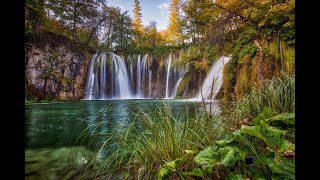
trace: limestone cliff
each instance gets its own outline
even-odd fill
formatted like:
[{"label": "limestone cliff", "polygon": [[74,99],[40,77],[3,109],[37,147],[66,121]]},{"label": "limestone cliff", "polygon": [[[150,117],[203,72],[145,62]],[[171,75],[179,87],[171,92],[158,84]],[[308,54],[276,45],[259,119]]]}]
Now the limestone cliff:
[{"label": "limestone cliff", "polygon": [[25,39],[25,90],[26,96],[32,96],[41,99],[47,97],[52,97],[65,100],[77,100],[83,96],[85,83],[86,79],[87,69],[91,57],[94,52],[91,47],[81,44],[76,44],[66,37],[50,33],[44,33],[39,35],[31,34],[26,34]]}]

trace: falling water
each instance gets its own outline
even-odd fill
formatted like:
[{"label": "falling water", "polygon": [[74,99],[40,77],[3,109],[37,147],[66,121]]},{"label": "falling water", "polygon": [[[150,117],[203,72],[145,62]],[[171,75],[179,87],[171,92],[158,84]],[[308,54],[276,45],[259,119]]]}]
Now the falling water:
[{"label": "falling water", "polygon": [[182,79],[182,77],[181,77],[176,84],[173,90],[173,92],[171,98],[174,98],[176,95],[178,87]]},{"label": "falling water", "polygon": [[[164,96],[159,90],[159,87],[165,87],[165,98],[173,98],[175,97],[180,83],[184,75],[188,68],[188,65],[181,66],[176,61],[176,57],[172,54],[169,55],[166,61],[166,71],[165,81],[160,81],[160,71],[154,73],[157,80],[155,89],[156,93],[152,93],[152,72],[148,66],[149,60],[147,54],[141,59],[140,55],[127,57],[127,64],[125,58],[112,53],[97,53],[92,58],[89,66],[85,92],[86,94],[85,99],[89,100],[100,99],[114,99],[147,98],[145,97],[151,98]],[[202,99],[206,100],[210,100],[214,99],[219,91],[222,84],[223,67],[231,58],[231,56],[227,57],[222,57],[216,60],[210,69],[208,74],[204,81],[200,91],[198,93],[194,100],[201,101]],[[173,60],[176,63],[172,63]]]},{"label": "falling water", "polygon": [[94,78],[95,74],[94,76],[93,68],[98,54],[94,54],[91,60],[89,67],[88,75],[87,79],[85,93],[86,91],[86,99],[91,100],[95,99],[94,98],[93,94]]},{"label": "falling water", "polygon": [[171,64],[172,54],[169,55],[168,65],[167,72],[166,85],[166,89],[165,98],[169,98],[169,85],[168,84],[169,80],[170,68]]},{"label": "falling water", "polygon": [[152,71],[149,70],[149,81],[148,86],[149,84],[148,88],[149,92],[149,98],[151,98],[151,81],[152,75]]},{"label": "falling water", "polygon": [[105,98],[106,82],[106,72],[107,74],[106,67],[106,55],[104,52],[102,55],[101,53],[100,64],[101,64],[100,69],[100,96],[101,99],[105,99],[106,97]]},{"label": "falling water", "polygon": [[138,55],[137,70],[137,96],[140,97],[141,97],[141,61],[140,54]]},{"label": "falling water", "polygon": [[211,99],[211,100],[215,99],[216,96],[219,91],[222,84],[223,70],[224,65],[231,59],[231,56],[227,57],[226,56],[222,56],[214,62],[214,63],[210,69],[204,81],[200,91],[197,95],[195,99],[197,101],[202,101],[203,99],[206,100],[206,101]]},{"label": "falling water", "polygon": [[142,81],[142,89],[143,89],[142,93],[141,93],[139,98],[143,98],[144,96],[144,89],[147,87],[145,87],[148,74],[147,76],[147,74],[149,71],[147,66],[148,60],[148,54],[146,54],[142,59],[142,77],[141,75]]},{"label": "falling water", "polygon": [[[167,59],[158,63],[165,63],[167,66],[152,66],[152,63],[157,61],[152,61],[152,57],[146,54],[142,57],[141,55],[128,55],[128,59],[113,53],[106,53],[102,52],[94,55],[92,58],[89,66],[85,89],[85,100],[92,100],[117,99],[150,98],[158,98],[162,97],[169,98],[174,98],[180,82],[186,70],[185,65],[177,62],[177,57],[173,54],[168,55]],[[153,82],[152,79],[156,79],[156,82]],[[165,89],[165,91],[161,91],[160,89]]]},{"label": "falling water", "polygon": [[121,99],[125,98],[127,99],[132,97],[131,88],[129,82],[128,73],[125,62],[123,58],[113,53],[111,53],[114,64],[116,64],[115,68],[117,73],[115,78],[117,83],[116,87],[117,91],[116,90],[118,97],[116,98],[121,98]]}]

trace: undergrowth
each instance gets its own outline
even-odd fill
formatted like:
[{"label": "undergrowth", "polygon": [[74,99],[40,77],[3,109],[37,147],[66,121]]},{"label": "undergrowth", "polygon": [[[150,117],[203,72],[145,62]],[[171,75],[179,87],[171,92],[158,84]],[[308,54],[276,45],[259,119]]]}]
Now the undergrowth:
[{"label": "undergrowth", "polygon": [[[219,114],[211,114],[206,111],[195,111],[195,116],[190,116],[187,109],[177,114],[173,113],[170,105],[165,104],[159,105],[153,105],[153,108],[135,108],[135,117],[127,125],[119,124],[116,133],[105,135],[105,140],[100,149],[96,152],[96,156],[90,163],[98,163],[100,168],[96,171],[96,177],[102,177],[108,179],[196,179],[295,179],[295,116],[294,112],[295,104],[294,77],[285,75],[281,78],[276,77],[263,83],[261,87],[253,90],[233,107],[229,107]],[[98,128],[99,124],[91,124],[92,128]]]}]

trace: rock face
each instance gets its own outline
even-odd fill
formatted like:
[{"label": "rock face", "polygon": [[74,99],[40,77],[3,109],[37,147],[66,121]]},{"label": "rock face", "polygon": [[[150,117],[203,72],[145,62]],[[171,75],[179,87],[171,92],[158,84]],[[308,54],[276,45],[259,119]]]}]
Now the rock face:
[{"label": "rock face", "polygon": [[50,33],[45,33],[37,36],[33,34],[26,34],[25,39],[25,76],[26,96],[34,96],[38,98],[51,97],[67,100],[75,100],[80,99],[83,95],[87,72],[87,68],[91,57],[94,52],[90,47],[83,45],[76,44],[66,37]]}]

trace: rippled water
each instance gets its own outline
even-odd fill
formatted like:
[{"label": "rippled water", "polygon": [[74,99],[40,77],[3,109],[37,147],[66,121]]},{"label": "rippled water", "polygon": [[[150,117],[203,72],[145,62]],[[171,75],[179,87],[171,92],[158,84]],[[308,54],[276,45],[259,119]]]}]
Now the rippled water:
[{"label": "rippled water", "polygon": [[[107,100],[99,101],[85,101],[61,103],[34,104],[25,106],[25,179],[76,179],[82,172],[88,172],[87,167],[85,163],[93,157],[94,152],[100,148],[104,143],[108,139],[109,135],[113,135],[119,132],[119,127],[127,127],[133,121],[139,124],[139,118],[137,114],[142,112],[147,114],[153,112],[157,108],[169,107],[174,116],[184,116],[188,115],[189,119],[198,112],[203,110],[203,103],[181,100],[117,100],[115,101]],[[215,112],[219,112],[220,108],[219,103],[215,102],[211,105]],[[87,174],[88,178],[93,175]]]},{"label": "rippled water", "polygon": [[[76,141],[82,134],[87,133],[116,133],[118,129],[114,129],[117,125],[126,126],[134,119],[136,114],[141,110],[147,113],[164,104],[170,106],[173,114],[177,115],[185,113],[187,107],[189,115],[193,115],[195,111],[199,111],[201,108],[201,103],[193,102],[188,102],[181,100],[117,100],[115,101],[107,100],[105,101],[85,101],[62,103],[36,104],[26,105],[25,110],[25,149],[33,149],[46,147],[55,148],[66,146],[75,146],[81,143]],[[219,108],[217,103],[213,106],[218,112]],[[86,145],[86,140],[83,140],[80,145]],[[95,126],[94,124],[99,124],[99,126]]]}]

